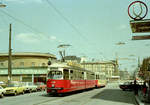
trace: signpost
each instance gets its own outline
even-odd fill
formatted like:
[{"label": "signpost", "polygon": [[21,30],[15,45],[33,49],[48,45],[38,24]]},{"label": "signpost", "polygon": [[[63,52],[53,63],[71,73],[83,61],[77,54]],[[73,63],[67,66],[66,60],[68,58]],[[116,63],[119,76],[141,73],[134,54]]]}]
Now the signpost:
[{"label": "signpost", "polygon": [[150,19],[145,19],[143,20],[139,20],[135,21],[135,20],[130,21],[130,23],[131,29],[133,33],[143,33],[150,32]]},{"label": "signpost", "polygon": [[146,40],[150,39],[150,35],[144,35],[140,36],[132,36],[132,40]]},{"label": "signpost", "polygon": [[[130,21],[130,25],[131,27],[132,33],[146,33],[150,32],[150,19],[144,19],[148,12],[148,8],[146,4],[144,2],[140,1],[135,1],[131,3],[128,7],[128,13],[129,17],[133,19],[133,20]],[[150,39],[150,35],[143,35],[139,36],[132,36],[132,40],[146,40]],[[135,8],[135,6],[138,8],[139,12],[137,13],[134,8]],[[137,6],[138,5],[140,6]]]}]

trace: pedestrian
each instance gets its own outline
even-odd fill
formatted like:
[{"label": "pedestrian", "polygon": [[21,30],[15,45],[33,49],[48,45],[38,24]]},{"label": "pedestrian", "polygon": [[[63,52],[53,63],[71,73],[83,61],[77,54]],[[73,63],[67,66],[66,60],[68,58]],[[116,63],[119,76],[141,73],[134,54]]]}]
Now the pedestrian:
[{"label": "pedestrian", "polygon": [[146,97],[147,90],[146,81],[144,81],[144,83],[142,87],[142,92],[143,90],[144,97]]},{"label": "pedestrian", "polygon": [[137,95],[138,95],[138,85],[135,79],[134,82],[134,94]]}]

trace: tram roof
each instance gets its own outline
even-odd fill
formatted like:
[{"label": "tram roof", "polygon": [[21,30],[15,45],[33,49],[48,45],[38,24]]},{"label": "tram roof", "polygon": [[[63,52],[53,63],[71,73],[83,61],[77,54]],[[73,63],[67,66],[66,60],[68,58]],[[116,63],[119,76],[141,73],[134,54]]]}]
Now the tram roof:
[{"label": "tram roof", "polygon": [[[87,70],[83,68],[76,66],[72,66],[68,65],[65,61],[64,63],[61,62],[57,63],[59,62],[53,64],[49,67],[54,68],[58,68],[56,67],[60,68],[73,69],[85,71],[92,72],[92,71]],[[93,71],[93,73],[94,73],[94,72]]]}]

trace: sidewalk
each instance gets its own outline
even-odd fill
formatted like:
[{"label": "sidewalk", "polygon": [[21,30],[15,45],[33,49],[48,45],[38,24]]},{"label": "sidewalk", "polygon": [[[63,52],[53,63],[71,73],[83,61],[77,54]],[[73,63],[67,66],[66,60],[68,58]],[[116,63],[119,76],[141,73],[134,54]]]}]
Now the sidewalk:
[{"label": "sidewalk", "polygon": [[150,102],[148,102],[147,95],[145,96],[147,97],[144,97],[142,91],[140,89],[138,92],[138,95],[135,95],[135,97],[137,105],[150,105]]}]

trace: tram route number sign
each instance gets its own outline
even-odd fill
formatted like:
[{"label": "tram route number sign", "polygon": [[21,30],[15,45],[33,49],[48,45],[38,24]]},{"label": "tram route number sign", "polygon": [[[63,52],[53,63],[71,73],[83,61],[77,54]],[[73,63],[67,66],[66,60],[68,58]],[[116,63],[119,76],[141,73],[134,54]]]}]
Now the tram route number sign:
[{"label": "tram route number sign", "polygon": [[132,40],[146,40],[150,39],[150,35],[144,35],[140,36],[132,36]]},{"label": "tram route number sign", "polygon": [[134,20],[130,21],[130,23],[131,29],[133,33],[143,33],[150,32],[150,19],[146,19],[144,20],[136,20],[138,21]]}]

